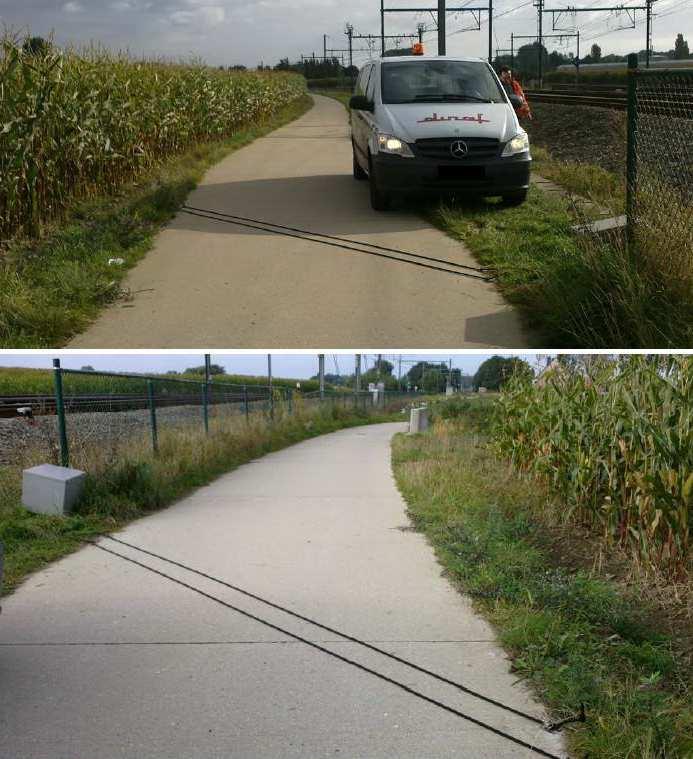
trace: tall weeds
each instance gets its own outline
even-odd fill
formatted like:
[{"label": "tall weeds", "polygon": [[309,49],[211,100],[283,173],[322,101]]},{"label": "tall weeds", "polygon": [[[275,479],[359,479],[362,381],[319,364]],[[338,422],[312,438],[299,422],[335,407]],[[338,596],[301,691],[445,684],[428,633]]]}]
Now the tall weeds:
[{"label": "tall weeds", "polygon": [[691,567],[691,511],[693,507],[693,356],[628,356],[613,360],[594,356],[589,362],[554,366],[534,382],[518,377],[506,385],[498,402],[494,425],[494,440],[498,450],[518,469],[542,479],[555,496],[566,520],[584,524],[601,531],[646,566],[682,577]]}]

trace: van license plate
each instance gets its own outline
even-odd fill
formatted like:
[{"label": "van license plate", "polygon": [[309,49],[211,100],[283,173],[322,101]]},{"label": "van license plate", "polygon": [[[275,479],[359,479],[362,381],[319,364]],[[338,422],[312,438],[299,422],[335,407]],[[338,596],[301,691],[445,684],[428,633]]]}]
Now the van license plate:
[{"label": "van license plate", "polygon": [[438,174],[440,179],[448,180],[453,179],[481,180],[486,178],[485,166],[466,166],[442,165],[438,167]]}]

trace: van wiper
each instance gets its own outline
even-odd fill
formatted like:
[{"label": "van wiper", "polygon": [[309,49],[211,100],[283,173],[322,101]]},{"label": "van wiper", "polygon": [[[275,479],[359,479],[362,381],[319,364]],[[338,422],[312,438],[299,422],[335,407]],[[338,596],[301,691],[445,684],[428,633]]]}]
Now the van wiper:
[{"label": "van wiper", "polygon": [[490,103],[494,102],[493,100],[469,94],[454,94],[434,95],[417,95],[415,99],[417,101],[435,102],[456,101],[464,102],[466,101]]}]

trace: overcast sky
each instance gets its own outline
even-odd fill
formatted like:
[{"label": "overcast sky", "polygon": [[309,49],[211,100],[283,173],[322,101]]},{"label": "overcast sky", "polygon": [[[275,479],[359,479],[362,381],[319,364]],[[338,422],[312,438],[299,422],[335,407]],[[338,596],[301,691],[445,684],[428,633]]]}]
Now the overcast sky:
[{"label": "overcast sky", "polygon": [[[322,53],[323,34],[329,34],[328,48],[345,48],[344,23],[350,21],[358,34],[379,33],[379,0],[157,0],[0,0],[0,23],[15,30],[28,30],[35,35],[46,36],[53,31],[59,44],[98,42],[112,49],[130,49],[134,54],[161,55],[172,57],[200,56],[213,65],[241,63],[253,67],[260,61],[273,64],[286,55],[295,61],[301,54]],[[637,12],[637,29],[611,31],[627,24],[626,14],[586,13],[577,15],[581,38],[581,54],[586,54],[591,44],[597,41],[605,54],[612,52],[625,54],[645,47],[644,12]],[[495,0],[494,5],[495,48],[509,48],[511,34],[536,34],[536,13],[531,0]],[[671,49],[677,32],[682,31],[686,37],[693,33],[693,0],[657,0],[653,34],[655,49]],[[470,13],[448,15],[448,54],[487,55],[488,26],[483,22],[482,30],[459,33],[460,28],[476,25]],[[387,14],[387,33],[415,32],[418,20],[433,26],[430,14]],[[605,5],[597,0],[556,2],[553,7]],[[421,0],[386,0],[386,7],[422,6]],[[574,43],[567,39],[562,47],[554,46],[564,52],[574,52]],[[425,36],[430,42],[427,49],[434,54],[435,31]],[[551,16],[545,16],[545,33],[551,33]],[[448,4],[481,6],[485,3],[453,2]],[[625,5],[642,5],[642,0],[626,0]],[[365,59],[366,54],[360,53],[354,60],[358,63]],[[428,0],[422,5],[436,7],[436,0]]]},{"label": "overcast sky", "polygon": [[[91,354],[69,353],[52,354],[47,352],[42,354],[1,352],[0,357],[0,371],[5,367],[22,367],[51,368],[53,357],[60,357],[62,366],[69,368],[79,368],[89,365],[102,370],[141,373],[161,373],[171,370],[181,371],[188,367],[201,365],[205,360],[202,354],[145,354]],[[274,376],[283,377],[309,378],[318,372],[317,354],[272,354],[272,368]],[[228,373],[261,376],[267,374],[267,354],[212,354],[211,361],[224,366]],[[406,373],[412,362],[420,360],[448,362],[452,357],[453,367],[460,368],[464,374],[474,374],[479,365],[492,355],[402,354],[402,374]],[[354,354],[326,354],[326,373],[352,374],[354,370]],[[363,354],[362,371],[373,366],[376,358],[376,354]],[[383,358],[395,364],[397,372],[399,354],[383,354]],[[524,358],[533,364],[536,358],[534,354],[527,354]]]}]

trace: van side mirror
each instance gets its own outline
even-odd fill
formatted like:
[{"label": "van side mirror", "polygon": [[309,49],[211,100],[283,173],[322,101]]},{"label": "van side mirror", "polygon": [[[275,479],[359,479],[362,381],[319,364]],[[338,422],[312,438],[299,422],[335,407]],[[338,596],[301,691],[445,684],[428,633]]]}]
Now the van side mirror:
[{"label": "van side mirror", "polygon": [[350,110],[356,110],[372,112],[374,111],[374,103],[365,96],[363,95],[355,95],[350,98],[349,105]]},{"label": "van side mirror", "polygon": [[521,97],[513,93],[508,95],[509,100],[514,109],[517,109],[521,107],[523,103],[523,101]]}]

